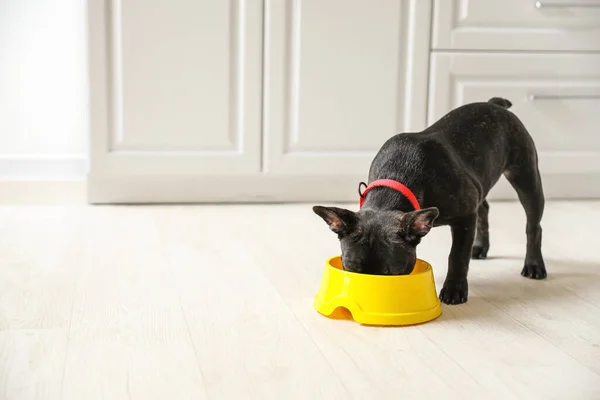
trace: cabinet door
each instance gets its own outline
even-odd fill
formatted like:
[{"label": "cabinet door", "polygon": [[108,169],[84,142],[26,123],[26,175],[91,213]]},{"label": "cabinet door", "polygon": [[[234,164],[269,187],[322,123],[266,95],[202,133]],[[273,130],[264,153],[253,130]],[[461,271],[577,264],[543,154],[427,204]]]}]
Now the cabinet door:
[{"label": "cabinet door", "polygon": [[528,50],[535,51],[544,50],[585,51],[600,50],[600,0],[435,0],[434,9],[432,47],[436,49],[505,50]]},{"label": "cabinet door", "polygon": [[96,187],[93,192],[100,198],[118,197],[119,192],[111,196],[110,190],[124,190],[108,185],[97,187],[111,181],[136,182],[163,179],[184,186],[193,183],[196,177],[259,175],[261,152],[262,0],[89,0],[91,108],[91,146],[90,185]]},{"label": "cabinet door", "polygon": [[[539,163],[547,195],[553,197],[591,197],[600,195],[600,87],[600,55],[560,54],[493,54],[433,54],[431,62],[431,75],[428,123],[433,123],[450,110],[467,103],[484,101],[497,96],[510,100],[514,105],[509,109],[518,116],[534,139],[539,155]],[[507,185],[503,182],[495,193],[504,197],[507,193],[513,196]]]},{"label": "cabinet door", "polygon": [[265,55],[264,98],[264,173],[268,176],[346,176],[356,180],[365,178],[371,161],[376,152],[387,139],[396,133],[423,128],[425,123],[427,72],[429,45],[430,2],[421,0],[378,0],[376,6],[365,0],[272,0],[265,3]]}]

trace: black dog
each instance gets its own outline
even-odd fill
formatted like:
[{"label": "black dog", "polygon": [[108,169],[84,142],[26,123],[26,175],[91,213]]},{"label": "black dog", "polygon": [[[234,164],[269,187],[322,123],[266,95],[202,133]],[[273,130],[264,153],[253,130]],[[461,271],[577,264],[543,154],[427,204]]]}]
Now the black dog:
[{"label": "black dog", "polygon": [[411,189],[420,204],[427,208],[416,211],[408,196],[390,187],[373,187],[364,197],[364,205],[358,212],[332,207],[314,206],[313,211],[323,218],[340,239],[344,269],[353,272],[383,275],[410,274],[416,261],[416,246],[433,226],[450,225],[453,239],[449,258],[448,273],[439,297],[446,304],[459,304],[467,301],[468,291],[467,275],[470,258],[486,258],[489,247],[487,194],[503,174],[515,189],[527,216],[527,248],[522,276],[534,279],[543,279],[547,275],[541,251],[542,230],[540,224],[544,207],[544,197],[534,142],[521,122],[508,108],[512,105],[507,99],[493,98],[487,102],[469,104],[455,109],[422,132],[398,134],[387,141],[373,160],[369,173],[369,182],[384,179],[396,181]]}]

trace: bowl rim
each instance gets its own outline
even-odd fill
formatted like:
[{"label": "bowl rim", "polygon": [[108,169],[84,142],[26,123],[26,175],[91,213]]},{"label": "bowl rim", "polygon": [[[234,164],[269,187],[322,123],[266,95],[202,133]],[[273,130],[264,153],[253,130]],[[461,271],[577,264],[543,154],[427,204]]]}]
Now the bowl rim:
[{"label": "bowl rim", "polygon": [[406,279],[411,277],[415,277],[430,273],[432,272],[432,267],[430,263],[424,260],[417,257],[417,261],[423,262],[426,266],[424,271],[412,274],[406,275],[376,275],[353,272],[348,271],[334,267],[330,262],[335,259],[341,258],[341,255],[337,255],[328,258],[326,262],[326,267],[331,270],[337,271],[346,275],[351,276],[362,277],[364,280],[367,276],[370,279]]}]

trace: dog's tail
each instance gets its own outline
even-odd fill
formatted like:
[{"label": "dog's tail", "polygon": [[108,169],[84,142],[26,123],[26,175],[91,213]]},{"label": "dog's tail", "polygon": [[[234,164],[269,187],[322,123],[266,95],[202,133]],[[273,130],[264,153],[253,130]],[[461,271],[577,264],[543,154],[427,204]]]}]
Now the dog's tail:
[{"label": "dog's tail", "polygon": [[488,103],[494,104],[504,108],[507,109],[509,109],[512,105],[512,104],[509,100],[502,98],[498,97],[494,97],[489,100],[488,99]]}]

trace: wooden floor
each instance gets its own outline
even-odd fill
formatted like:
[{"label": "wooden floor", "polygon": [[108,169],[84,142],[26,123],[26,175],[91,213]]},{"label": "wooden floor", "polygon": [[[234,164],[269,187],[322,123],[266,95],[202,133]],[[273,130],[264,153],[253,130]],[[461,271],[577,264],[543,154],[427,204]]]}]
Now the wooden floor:
[{"label": "wooden floor", "polygon": [[[311,308],[325,259],[339,251],[336,238],[307,205],[247,206],[0,206],[0,399],[296,399],[511,399],[600,399],[600,242],[597,230],[600,219],[600,203],[548,203],[544,220],[544,253],[550,278],[536,282],[520,276],[525,247],[524,214],[518,203],[492,203],[490,260],[471,262],[469,303],[458,306],[444,306],[442,316],[429,324],[404,328],[370,328],[347,321],[328,320]],[[433,263],[438,291],[443,283],[450,240],[447,228],[437,228],[421,243],[419,256]]]}]

